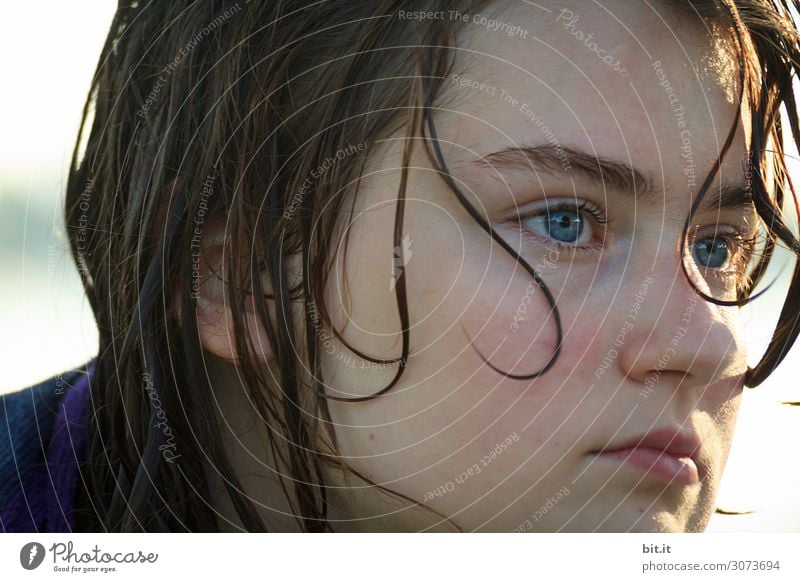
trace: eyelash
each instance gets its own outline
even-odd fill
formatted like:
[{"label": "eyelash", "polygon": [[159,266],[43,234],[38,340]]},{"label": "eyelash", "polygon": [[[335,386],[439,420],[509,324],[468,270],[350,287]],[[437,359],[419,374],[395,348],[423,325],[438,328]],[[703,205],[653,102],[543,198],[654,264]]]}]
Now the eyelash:
[{"label": "eyelash", "polygon": [[[525,241],[536,244],[546,243],[554,246],[559,249],[575,251],[595,250],[602,246],[602,242],[605,238],[608,226],[612,221],[601,208],[585,199],[577,203],[565,202],[557,202],[513,220],[512,225],[515,231],[519,233]],[[599,242],[595,244],[571,244],[549,237],[544,237],[523,224],[525,220],[554,213],[561,210],[568,210],[581,214],[586,213],[591,219],[592,223],[593,235]]]},{"label": "eyelash", "polygon": [[[572,202],[555,202],[550,205],[521,216],[511,221],[513,229],[520,234],[523,240],[532,244],[545,244],[554,246],[560,250],[568,250],[573,253],[584,251],[595,251],[601,248],[608,235],[609,225],[614,222],[600,207],[586,200],[582,200],[576,203]],[[570,244],[551,237],[546,237],[525,226],[524,221],[529,219],[554,213],[561,210],[566,210],[590,216],[592,223],[591,227],[594,243]],[[757,244],[756,237],[749,237],[734,227],[734,232],[722,230],[718,224],[717,229],[718,235],[731,241],[737,249],[736,258],[747,257]],[[734,269],[735,273],[730,273],[726,276],[744,277],[747,261],[737,263]],[[701,239],[709,238],[708,234],[701,237]]]},{"label": "eyelash", "polygon": [[[716,237],[731,241],[734,245],[736,262],[732,269],[726,272],[720,271],[721,276],[732,277],[738,279],[746,277],[746,270],[753,252],[757,248],[761,238],[758,234],[752,234],[748,236],[740,230],[727,231],[719,227],[716,231]],[[715,237],[714,231],[707,234],[690,236],[688,240],[690,246],[693,240],[703,240]]]}]

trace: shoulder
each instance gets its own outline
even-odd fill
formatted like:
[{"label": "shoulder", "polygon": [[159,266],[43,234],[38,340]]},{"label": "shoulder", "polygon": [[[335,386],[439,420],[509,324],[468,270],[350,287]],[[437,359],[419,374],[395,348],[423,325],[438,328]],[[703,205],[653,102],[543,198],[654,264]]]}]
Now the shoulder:
[{"label": "shoulder", "polygon": [[[79,368],[61,373],[33,386],[0,396],[0,531],[38,531],[50,503],[48,497],[58,497],[57,480],[53,474],[53,457],[63,457],[59,450],[64,447],[60,442],[66,437],[74,444],[75,432],[70,424],[76,417],[83,415],[88,394],[88,376],[91,363]],[[57,458],[59,470],[63,472],[67,465]],[[77,460],[73,450],[72,465]]]}]

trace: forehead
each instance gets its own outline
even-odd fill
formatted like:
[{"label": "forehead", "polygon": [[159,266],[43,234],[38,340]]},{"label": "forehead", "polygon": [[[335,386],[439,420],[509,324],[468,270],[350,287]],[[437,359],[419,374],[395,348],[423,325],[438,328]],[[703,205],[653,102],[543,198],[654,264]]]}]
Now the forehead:
[{"label": "forehead", "polygon": [[[575,148],[625,162],[645,171],[655,182],[668,188],[679,187],[674,176],[685,176],[680,161],[690,154],[699,176],[704,177],[721,150],[738,110],[738,65],[732,49],[732,38],[723,25],[703,22],[698,16],[686,15],[663,2],[605,1],[601,3],[574,2],[499,4],[482,16],[472,15],[462,38],[446,93],[450,106],[449,122],[458,126],[458,142],[482,154],[493,147],[548,142]],[[747,144],[747,118],[743,111],[733,146],[723,163],[723,177],[738,181]]]}]

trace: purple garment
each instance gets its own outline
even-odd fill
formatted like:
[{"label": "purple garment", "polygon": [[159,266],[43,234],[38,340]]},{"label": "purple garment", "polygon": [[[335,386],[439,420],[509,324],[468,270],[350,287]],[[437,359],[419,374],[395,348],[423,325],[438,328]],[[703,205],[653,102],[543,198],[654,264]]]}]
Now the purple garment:
[{"label": "purple garment", "polygon": [[[67,388],[63,397],[59,403],[46,453],[45,462],[34,463],[26,475],[19,476],[21,486],[0,510],[0,523],[6,532],[73,532],[72,512],[76,489],[79,479],[79,465],[84,459],[87,430],[87,412],[90,395],[91,374],[94,366],[90,365],[85,375],[81,375],[75,383]],[[26,418],[25,422],[39,422],[35,419]]]}]

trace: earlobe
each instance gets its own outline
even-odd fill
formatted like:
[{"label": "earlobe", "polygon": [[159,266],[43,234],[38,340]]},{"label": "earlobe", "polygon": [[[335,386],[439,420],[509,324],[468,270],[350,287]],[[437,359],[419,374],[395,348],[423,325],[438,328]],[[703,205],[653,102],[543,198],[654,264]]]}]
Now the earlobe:
[{"label": "earlobe", "polygon": [[[237,352],[244,347],[242,341],[237,342],[232,311],[235,304],[234,291],[225,279],[228,261],[235,255],[225,248],[226,241],[225,222],[220,218],[209,218],[204,226],[199,252],[199,256],[193,257],[193,270],[192,293],[196,307],[194,315],[201,344],[204,350],[225,361],[236,364],[240,361],[242,354]],[[273,355],[268,335],[257,315],[252,294],[248,294],[245,307],[244,319],[249,337],[258,357],[266,364],[272,359]]]}]

